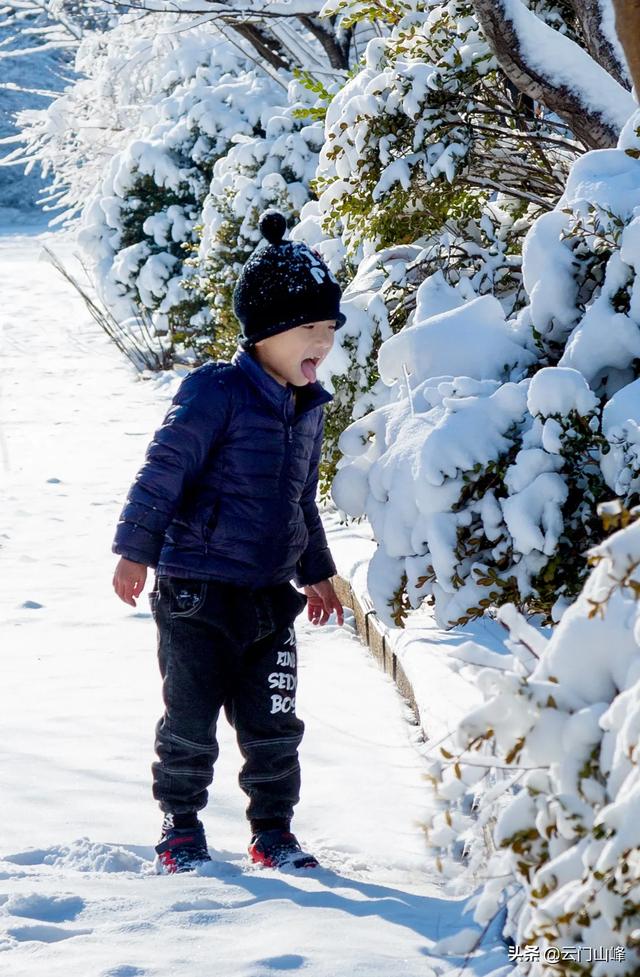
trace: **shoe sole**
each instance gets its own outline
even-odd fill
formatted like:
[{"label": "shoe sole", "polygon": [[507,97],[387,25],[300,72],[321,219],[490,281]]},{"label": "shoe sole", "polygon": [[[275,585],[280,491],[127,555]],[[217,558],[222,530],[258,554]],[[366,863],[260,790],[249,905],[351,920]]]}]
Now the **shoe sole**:
[{"label": "shoe sole", "polygon": [[183,868],[169,869],[161,860],[160,856],[156,855],[154,859],[153,866],[154,872],[156,875],[167,876],[175,874],[187,874],[196,871],[200,865],[210,864],[212,860],[211,859],[205,860],[204,859],[196,863],[190,868]]},{"label": "shoe sole", "polygon": [[277,869],[289,868],[302,869],[312,869],[319,868],[319,862],[312,856],[298,856],[297,861],[294,856],[289,860],[278,863],[262,856],[258,853],[254,853],[250,851],[249,854],[250,861],[254,864],[264,868]]}]

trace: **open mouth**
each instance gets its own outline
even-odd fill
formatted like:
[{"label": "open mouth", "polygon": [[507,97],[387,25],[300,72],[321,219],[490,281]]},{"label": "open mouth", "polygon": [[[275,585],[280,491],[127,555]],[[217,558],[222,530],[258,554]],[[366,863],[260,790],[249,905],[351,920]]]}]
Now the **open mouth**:
[{"label": "open mouth", "polygon": [[317,367],[321,361],[322,357],[319,356],[315,357],[304,358],[301,364],[301,370],[306,379],[310,382],[315,382],[317,374]]}]

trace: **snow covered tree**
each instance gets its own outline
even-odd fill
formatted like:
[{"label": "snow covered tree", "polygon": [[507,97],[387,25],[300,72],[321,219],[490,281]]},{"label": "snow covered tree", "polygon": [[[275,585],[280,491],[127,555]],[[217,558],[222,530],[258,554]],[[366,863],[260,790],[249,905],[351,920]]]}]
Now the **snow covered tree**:
[{"label": "snow covered tree", "polygon": [[413,241],[459,227],[461,237],[471,221],[479,222],[486,202],[498,191],[548,210],[560,196],[569,161],[581,151],[575,140],[563,138],[566,128],[536,115],[511,87],[499,68],[468,3],[455,1],[410,9],[399,3],[395,12],[397,23],[390,36],[368,43],[365,64],[332,101],[326,116],[326,138],[316,183],[327,232],[339,229],[349,251],[369,254],[376,248]]},{"label": "snow covered tree", "polygon": [[624,55],[613,25],[609,0],[590,0],[550,6],[552,23],[561,30],[550,29],[548,8],[543,4],[526,4],[518,0],[473,0],[476,16],[501,67],[516,87],[568,123],[572,131],[591,148],[614,147],[632,108],[630,97],[626,93],[630,79]]},{"label": "snow covered tree", "polygon": [[[510,310],[521,294],[519,255],[523,233],[540,208],[550,207],[560,194],[568,160],[577,154],[579,148],[518,104],[496,66],[468,5],[450,3],[409,9],[405,4],[387,5],[384,15],[395,24],[389,36],[369,43],[364,66],[331,101],[326,118],[326,138],[314,187],[318,195],[322,226],[326,234],[339,237],[357,273],[345,296],[348,312],[352,295],[361,294],[361,277],[366,283],[374,261],[383,267],[386,253],[413,248],[406,271],[394,260],[393,277],[380,286],[369,322],[360,313],[337,338],[347,353],[347,367],[334,382],[339,398],[328,410],[324,473],[328,484],[338,462],[337,441],[351,411],[358,418],[372,401],[368,391],[377,380],[377,354],[387,328],[394,332],[405,325],[415,308],[416,289],[425,278],[439,270],[449,283],[470,289],[472,294],[497,293]],[[513,197],[505,196],[511,185]]]},{"label": "snow covered tree", "polygon": [[233,46],[206,27],[201,30],[210,42],[201,49],[205,64],[192,63],[192,75],[172,79],[171,90],[154,104],[158,121],[113,158],[107,175],[83,217],[80,241],[93,257],[104,302],[121,316],[131,315],[135,307],[147,310],[159,332],[171,331],[173,340],[199,357],[231,355],[236,344],[238,331],[230,297],[240,268],[259,239],[257,217],[267,206],[277,206],[293,221],[307,199],[322,139],[322,126],[297,117],[303,104],[290,97],[269,77],[241,57]]},{"label": "snow covered tree", "polygon": [[[368,319],[359,298],[356,313],[337,337],[343,352],[327,362],[324,377],[338,393],[328,411],[323,488],[330,482],[339,460],[337,442],[350,413],[357,418],[370,408],[372,387],[382,396],[376,357],[386,328],[396,331],[415,319],[416,291],[421,282],[437,273],[466,300],[489,293],[498,297],[509,314],[526,300],[519,267],[523,236],[537,215],[552,208],[561,193],[570,163],[585,148],[556,118],[538,110],[518,92],[500,68],[469,3],[451,2],[432,4],[390,2],[377,14],[386,28],[385,36],[370,41],[362,67],[334,97],[326,113],[326,138],[314,187],[319,199],[313,215],[304,211],[305,227],[314,219],[326,237],[325,259],[335,252],[332,241],[339,237],[346,259],[356,274],[344,297],[348,314],[352,297],[366,292],[376,311]],[[376,253],[382,266],[385,253],[404,247],[411,251],[405,275],[400,264],[394,260],[393,278],[380,289],[375,304],[369,278]],[[352,21],[375,15],[368,5],[342,2],[325,6],[324,13],[341,14]]]},{"label": "snow covered tree", "polygon": [[337,71],[346,71],[354,58],[359,57],[359,46],[371,33],[368,29],[356,28],[344,21],[340,23],[319,17],[322,4],[312,0],[249,0],[232,7],[223,0],[134,0],[129,8],[154,15],[159,12],[197,15],[198,24],[207,23],[245,52],[249,51],[253,62],[273,72],[290,71],[297,67],[303,67],[313,72],[320,70],[329,77]]},{"label": "snow covered tree", "polygon": [[[144,131],[144,119],[147,109],[153,114],[153,103],[166,92],[161,81],[180,67],[175,20],[157,21],[138,16],[122,17],[108,32],[89,31],[82,38],[75,51],[74,68],[75,78],[44,108],[26,110],[17,114],[18,135],[13,141],[22,144],[12,154],[13,161],[31,167],[38,165],[49,183],[44,203],[45,209],[58,212],[52,223],[68,224],[76,220],[100,183],[113,156],[131,140],[133,133]],[[159,65],[164,66],[164,75],[158,76]]]}]

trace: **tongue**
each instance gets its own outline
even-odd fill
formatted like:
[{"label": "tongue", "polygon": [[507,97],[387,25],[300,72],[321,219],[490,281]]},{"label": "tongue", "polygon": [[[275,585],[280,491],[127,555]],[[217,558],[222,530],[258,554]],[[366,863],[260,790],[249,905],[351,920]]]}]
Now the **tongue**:
[{"label": "tongue", "polygon": [[312,359],[307,358],[302,361],[301,365],[301,369],[306,379],[310,382],[316,382],[316,368],[315,364]]}]

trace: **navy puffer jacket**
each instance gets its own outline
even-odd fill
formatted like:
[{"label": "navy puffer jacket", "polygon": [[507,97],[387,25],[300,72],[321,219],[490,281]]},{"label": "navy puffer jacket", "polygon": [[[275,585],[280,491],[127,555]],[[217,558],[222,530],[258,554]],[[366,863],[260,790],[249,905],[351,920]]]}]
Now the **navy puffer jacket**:
[{"label": "navy puffer jacket", "polygon": [[192,371],[183,380],[164,419],[146,450],[145,462],[137,474],[120,517],[112,548],[114,553],[155,568],[158,574],[201,579],[217,579],[254,588],[294,580],[298,586],[319,582],[337,573],[315,502],[323,427],[323,405],[333,397],[317,382],[297,388],[297,405],[291,387],[279,384],[247,351],[237,350],[230,363],[210,362]]}]

